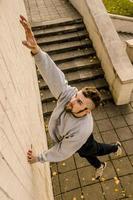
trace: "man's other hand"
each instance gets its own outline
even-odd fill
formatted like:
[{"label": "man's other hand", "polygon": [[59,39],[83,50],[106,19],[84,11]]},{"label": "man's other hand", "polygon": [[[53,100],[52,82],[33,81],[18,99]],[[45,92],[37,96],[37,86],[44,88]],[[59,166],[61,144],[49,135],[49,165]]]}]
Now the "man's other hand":
[{"label": "man's other hand", "polygon": [[28,150],[27,155],[27,159],[30,164],[32,164],[38,162],[37,156],[34,155],[32,151],[33,150]]}]

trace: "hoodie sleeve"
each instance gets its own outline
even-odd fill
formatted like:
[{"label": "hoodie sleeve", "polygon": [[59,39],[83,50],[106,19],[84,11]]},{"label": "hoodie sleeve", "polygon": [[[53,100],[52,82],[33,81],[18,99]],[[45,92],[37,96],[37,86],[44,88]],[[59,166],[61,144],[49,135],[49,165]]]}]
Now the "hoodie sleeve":
[{"label": "hoodie sleeve", "polygon": [[74,154],[75,152],[79,150],[81,146],[85,143],[88,137],[86,138],[79,139],[79,137],[75,136],[71,137],[70,135],[69,137],[65,137],[61,142],[57,143],[51,148],[48,150],[43,152],[38,155],[38,160],[43,163],[44,162],[48,161],[49,162],[59,162],[64,160],[68,158]]},{"label": "hoodie sleeve", "polygon": [[48,54],[40,50],[39,53],[34,56],[35,60],[35,62],[42,76],[49,88],[51,92],[56,99],[58,99],[61,94],[67,89],[68,85],[64,75],[62,71],[60,70],[49,56]]}]

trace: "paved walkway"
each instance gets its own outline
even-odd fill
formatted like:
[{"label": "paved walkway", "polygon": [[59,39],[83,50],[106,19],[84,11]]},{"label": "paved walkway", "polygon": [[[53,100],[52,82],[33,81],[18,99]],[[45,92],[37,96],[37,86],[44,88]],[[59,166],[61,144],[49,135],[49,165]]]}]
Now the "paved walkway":
[{"label": "paved walkway", "polygon": [[[133,97],[132,101],[129,105],[121,106],[116,106],[111,102],[107,103],[104,107],[100,107],[96,110],[93,113],[95,123],[94,126],[94,135],[96,139],[100,142],[113,143],[117,141],[121,141],[123,149],[123,154],[119,159],[113,155],[101,157],[101,160],[108,162],[103,178],[99,181],[94,181],[94,169],[85,159],[81,158],[76,154],[67,160],[56,164],[51,162],[51,171],[55,200],[79,200],[83,199],[88,200],[109,200],[128,199],[133,200]],[[70,5],[66,0],[25,0],[26,5],[29,18],[31,22],[37,22],[48,21],[68,18],[72,17],[73,18],[79,17],[77,13]],[[49,146],[51,143],[48,136]]]},{"label": "paved walkway", "polygon": [[26,8],[30,22],[34,23],[35,22],[49,21],[53,20],[57,20],[63,18],[73,18],[73,19],[78,17],[79,16],[77,12],[71,6],[67,0],[24,0],[26,7]]}]

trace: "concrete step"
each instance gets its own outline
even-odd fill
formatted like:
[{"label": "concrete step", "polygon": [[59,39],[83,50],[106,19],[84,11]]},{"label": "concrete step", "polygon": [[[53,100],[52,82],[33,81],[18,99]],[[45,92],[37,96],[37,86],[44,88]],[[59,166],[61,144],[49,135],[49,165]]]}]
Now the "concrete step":
[{"label": "concrete step", "polygon": [[[59,64],[58,65],[58,66],[64,73],[74,71],[76,71],[80,69],[89,68],[98,67],[100,66],[100,62],[98,58],[97,59],[96,55],[91,55],[93,56],[90,56],[86,58],[83,57],[75,59],[71,61],[66,62]],[[42,77],[38,69],[37,70],[38,79],[40,79],[42,79]],[[40,80],[39,81],[40,84]]]},{"label": "concrete step", "polygon": [[60,26],[64,26],[74,24],[78,24],[82,22],[83,22],[82,18],[80,17],[75,19],[69,18],[65,18],[57,19],[49,21],[36,22],[32,22],[31,24],[32,28],[33,31],[38,30],[44,28],[50,28]]},{"label": "concrete step", "polygon": [[[56,105],[56,101],[55,99],[51,99],[51,101],[49,102],[42,103],[43,113],[44,117],[49,116],[52,112]],[[112,99],[112,97],[109,91],[108,92],[107,84],[104,80],[103,78],[102,80],[103,84],[101,85],[105,85],[105,84],[107,85],[103,87],[105,88],[96,88],[100,91],[102,98],[102,99],[104,102]],[[91,81],[87,81],[81,84],[82,83],[78,83],[78,85],[75,85],[79,90],[83,87],[88,85],[91,86],[89,85],[94,86],[98,85],[96,83],[96,79],[93,83],[92,79]]]},{"label": "concrete step", "polygon": [[39,29],[34,31],[34,34],[36,38],[41,37],[47,36],[51,36],[61,34],[76,32],[81,30],[85,29],[85,27],[83,23],[79,23],[79,24],[66,25],[64,26],[52,27],[52,28],[50,27],[46,29],[46,28]]},{"label": "concrete step", "polygon": [[57,44],[62,42],[75,41],[79,40],[84,39],[87,37],[88,37],[88,33],[85,29],[85,31],[80,31],[72,33],[62,34],[58,35],[50,36],[39,38],[37,38],[37,41],[38,45],[42,46],[43,45],[52,44],[57,43]]},{"label": "concrete step", "polygon": [[92,44],[90,40],[78,40],[80,41],[76,40],[78,41],[70,41],[57,44],[53,44],[47,45],[42,46],[42,50],[50,54],[56,53],[60,53],[69,51],[77,49],[81,49],[89,47],[92,47]]},{"label": "concrete step", "polygon": [[[82,70],[79,72],[80,71],[76,72],[73,72],[66,74],[66,79],[67,79],[69,84],[71,85],[75,83],[75,84],[83,82],[87,80],[94,80],[100,77],[103,77],[103,72],[101,68],[97,68],[99,69],[87,70]],[[53,96],[48,88],[46,89],[39,88],[41,89],[41,98],[42,102],[51,101],[52,98],[53,100]]]},{"label": "concrete step", "polygon": [[100,65],[100,61],[99,60],[96,56],[97,55],[91,55],[93,56],[86,57],[82,57],[75,59],[74,60],[62,63],[61,62],[58,66],[63,72],[76,71],[80,69],[87,68],[92,68],[94,66],[98,66]]},{"label": "concrete step", "polygon": [[[66,79],[69,83],[70,84],[77,82],[86,81],[84,80],[94,79],[98,77],[102,77],[103,75],[103,70],[101,68],[97,67],[92,67],[94,68],[87,68],[71,72],[66,73],[65,75]],[[47,86],[43,79],[40,79],[39,81],[39,85],[40,89],[44,89],[48,87]]]},{"label": "concrete step", "polygon": [[93,55],[95,54],[95,50],[92,48],[87,48],[85,49],[80,49],[67,52],[55,54],[50,55],[53,61],[57,64],[58,64],[69,61],[79,58],[84,57],[88,57],[89,55]]}]

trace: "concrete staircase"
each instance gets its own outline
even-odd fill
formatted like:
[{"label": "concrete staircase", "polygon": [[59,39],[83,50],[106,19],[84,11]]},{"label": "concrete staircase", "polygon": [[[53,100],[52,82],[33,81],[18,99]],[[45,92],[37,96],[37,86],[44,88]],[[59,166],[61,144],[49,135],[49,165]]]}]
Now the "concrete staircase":
[{"label": "concrete staircase", "polygon": [[[108,85],[104,78],[104,74],[102,69],[100,65],[100,62],[97,57],[91,41],[81,18],[77,18],[79,19],[61,21],[55,22],[52,24],[46,24],[48,25],[42,24],[38,25],[32,28],[38,43],[43,50],[48,53],[61,70],[64,72],[69,84],[76,87],[80,89],[85,86],[89,85],[90,86],[95,86],[101,92],[103,101],[107,101],[107,100],[111,99],[111,95],[108,89]],[[39,84],[42,103],[44,117],[49,116],[53,110],[56,104],[56,100],[55,99],[49,90],[48,87],[42,78],[38,70],[37,71]]]}]

